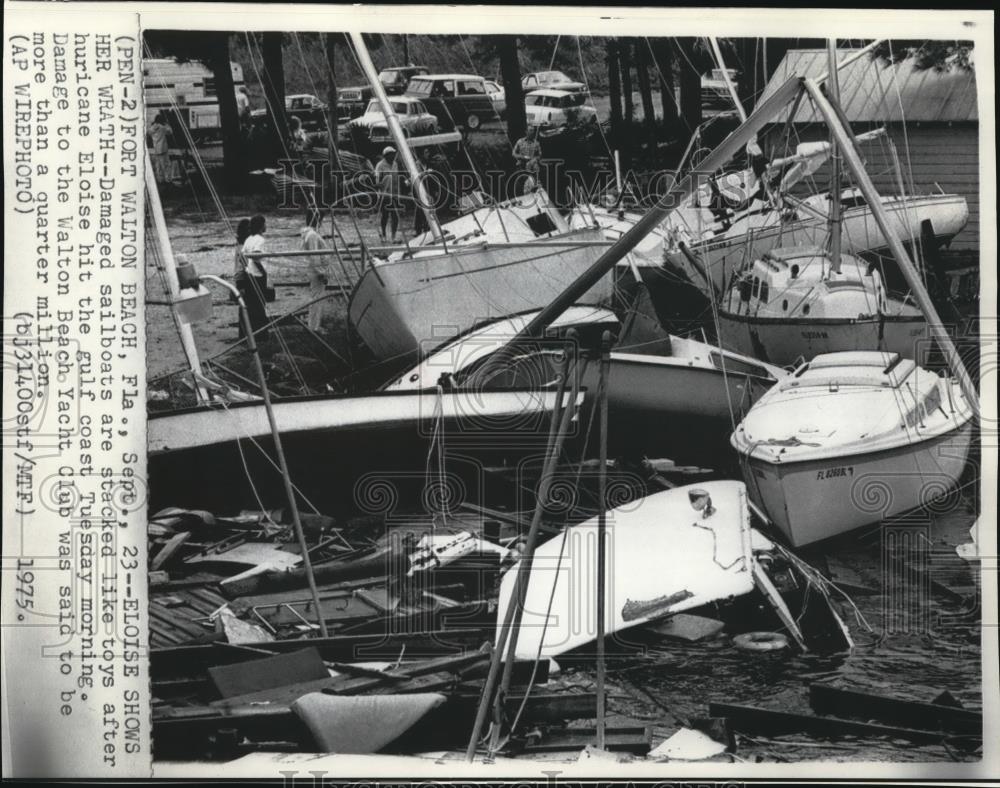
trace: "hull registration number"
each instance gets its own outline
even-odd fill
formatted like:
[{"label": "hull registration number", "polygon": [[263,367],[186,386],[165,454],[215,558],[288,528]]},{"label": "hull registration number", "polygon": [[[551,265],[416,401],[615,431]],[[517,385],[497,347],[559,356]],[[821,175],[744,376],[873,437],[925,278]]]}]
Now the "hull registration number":
[{"label": "hull registration number", "polygon": [[853,476],[853,466],[841,466],[818,471],[816,478],[820,480],[833,478]]}]

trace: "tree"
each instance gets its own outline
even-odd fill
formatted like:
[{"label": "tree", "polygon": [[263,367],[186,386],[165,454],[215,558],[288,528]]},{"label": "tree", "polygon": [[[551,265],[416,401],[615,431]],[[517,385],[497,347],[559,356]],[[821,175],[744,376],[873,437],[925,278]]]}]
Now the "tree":
[{"label": "tree", "polygon": [[677,56],[680,68],[680,104],[681,118],[687,135],[693,134],[702,121],[701,76],[703,72],[703,55],[699,50],[696,39],[688,37],[675,38]]},{"label": "tree", "polygon": [[649,73],[650,53],[646,40],[636,38],[631,41],[634,48],[638,87],[643,108],[644,124],[650,148],[655,149],[656,143],[656,131],[655,112],[652,95],[652,91]]},{"label": "tree", "polygon": [[514,35],[501,35],[496,37],[496,49],[499,57],[501,76],[504,87],[507,121],[508,136],[512,142],[524,136],[527,126],[527,122],[518,51],[518,38]]},{"label": "tree", "polygon": [[921,70],[933,69],[939,72],[949,71],[953,68],[965,71],[974,71],[974,43],[970,41],[940,40],[898,40],[881,42],[872,52],[872,58],[888,63],[896,63],[912,58],[916,69]]},{"label": "tree", "polygon": [[325,33],[323,39],[326,64],[327,88],[327,101],[328,159],[331,170],[339,169],[339,160],[337,154],[338,117],[338,100],[335,57],[337,40],[343,34],[335,33]]},{"label": "tree", "polygon": [[634,118],[634,109],[633,90],[631,72],[632,60],[627,38],[619,44],[618,51],[620,64],[623,104],[623,112],[626,122],[631,122]]},{"label": "tree", "polygon": [[187,31],[151,30],[144,33],[144,41],[149,50],[161,56],[174,58],[179,62],[197,61],[202,63],[212,71],[220,115],[220,129],[223,146],[223,178],[229,188],[238,188],[242,183],[245,173],[246,153],[239,122],[239,114],[235,96],[235,87],[231,71],[229,39],[232,33],[221,31]]},{"label": "tree", "polygon": [[623,136],[623,123],[621,85],[620,59],[618,51],[620,45],[616,38],[608,38],[606,47],[609,81],[610,114],[611,130],[611,140],[616,148],[620,147],[620,142]]},{"label": "tree", "polygon": [[285,108],[285,85],[282,47],[284,34],[280,32],[263,32],[261,45],[263,66],[262,78],[266,104],[272,132],[272,151],[275,160],[280,160],[287,157],[288,126]]},{"label": "tree", "polygon": [[645,45],[652,50],[651,55],[661,96],[661,106],[665,138],[670,139],[679,119],[674,90],[674,59],[670,40],[666,38],[645,39]]}]

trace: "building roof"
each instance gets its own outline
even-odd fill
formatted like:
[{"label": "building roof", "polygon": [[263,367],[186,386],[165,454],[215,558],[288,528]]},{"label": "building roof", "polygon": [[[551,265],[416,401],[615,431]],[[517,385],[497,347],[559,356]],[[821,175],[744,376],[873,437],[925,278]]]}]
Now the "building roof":
[{"label": "building roof", "polygon": [[[958,122],[978,120],[975,72],[954,67],[942,73],[933,69],[917,70],[912,57],[890,66],[865,54],[839,71],[841,103],[850,122]],[[826,49],[788,50],[765,89],[760,100],[771,96],[790,76],[819,77],[829,71]],[[800,123],[821,122],[821,116],[805,98],[800,105],[793,122]],[[837,60],[842,60],[856,50],[840,49]],[[779,115],[775,120],[785,122],[791,109]]]}]

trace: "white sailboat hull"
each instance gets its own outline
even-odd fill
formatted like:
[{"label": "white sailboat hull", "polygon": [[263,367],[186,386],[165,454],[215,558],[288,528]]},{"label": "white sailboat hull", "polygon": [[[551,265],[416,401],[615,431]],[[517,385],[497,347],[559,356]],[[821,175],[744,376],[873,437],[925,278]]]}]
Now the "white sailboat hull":
[{"label": "white sailboat hull", "polygon": [[[444,254],[422,256],[380,263],[365,273],[352,296],[348,314],[352,324],[369,349],[381,360],[417,351],[422,355],[483,322],[545,307],[586,271],[604,251],[603,245],[572,245],[576,240],[589,244],[603,240],[600,230],[573,231],[535,244],[463,248]],[[579,303],[600,304],[610,300],[614,284],[610,273],[584,295]]]},{"label": "white sailboat hull", "polygon": [[782,366],[794,365],[799,360],[812,358],[820,354],[840,351],[879,350],[895,352],[906,358],[917,359],[929,336],[926,320],[920,315],[842,319],[837,318],[801,319],[791,318],[783,319],[746,316],[720,311],[718,325],[720,340],[727,349]]},{"label": "white sailboat hull", "polygon": [[757,502],[794,547],[802,547],[894,516],[930,503],[956,486],[967,460],[972,432],[971,422],[953,431],[923,442],[867,454],[833,456],[829,458],[775,465],[752,457],[743,463],[744,476],[751,498]]},{"label": "white sailboat hull", "polygon": [[[712,602],[750,592],[754,588],[750,521],[742,482],[716,481],[662,492],[607,512],[606,589],[605,630],[608,636],[646,622]],[[570,528],[536,549],[527,585],[523,615],[515,654],[518,659],[556,656],[596,640],[597,538],[597,517]],[[498,608],[498,634],[513,598],[518,566],[507,571],[501,584]],[[687,492],[695,488],[708,492],[714,512],[707,517],[692,508]]]},{"label": "white sailboat hull", "polygon": [[[392,501],[424,488],[428,452],[435,434],[446,436],[449,449],[449,474],[466,474],[474,481],[484,458],[514,458],[539,451],[546,441],[549,418],[557,397],[555,391],[513,391],[395,392],[360,396],[330,395],[275,401],[274,412],[293,482],[305,499],[326,513],[358,507],[365,511],[381,498]],[[266,412],[260,401],[224,407],[202,407],[150,416],[147,431],[151,507],[178,506],[221,512],[284,505],[286,501]],[[465,468],[462,457],[470,458]]]},{"label": "white sailboat hull", "polygon": [[[724,236],[692,244],[692,250],[702,265],[706,266],[716,293],[724,292],[734,271],[747,261],[759,258],[776,247],[823,245],[829,234],[827,218],[822,216],[782,223],[777,211],[769,210],[763,214],[738,222]],[[894,230],[905,242],[920,239],[922,222],[930,220],[936,243],[946,243],[965,227],[969,217],[968,205],[964,197],[956,195],[909,196],[904,202],[894,197],[883,198],[882,203]],[[844,209],[842,216],[842,253],[859,254],[887,248],[887,242],[870,209],[866,205]],[[665,252],[666,265],[711,296],[703,271],[697,270],[679,250]]]}]

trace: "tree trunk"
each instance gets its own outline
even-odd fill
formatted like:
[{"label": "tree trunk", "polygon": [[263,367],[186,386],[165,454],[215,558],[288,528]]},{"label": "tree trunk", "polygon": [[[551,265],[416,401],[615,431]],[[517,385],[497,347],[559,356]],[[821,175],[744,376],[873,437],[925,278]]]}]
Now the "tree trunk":
[{"label": "tree trunk", "polygon": [[337,153],[338,135],[338,99],[335,60],[337,37],[341,35],[337,33],[326,33],[323,38],[327,71],[327,95],[328,113],[327,117],[328,145],[328,160],[331,173],[340,169]]},{"label": "tree trunk", "polygon": [[624,105],[624,119],[629,124],[634,118],[634,108],[633,91],[631,71],[632,60],[630,52],[630,48],[627,39],[620,43],[618,49],[620,65],[622,88],[622,93]]},{"label": "tree trunk", "polygon": [[680,106],[683,129],[688,136],[702,123],[701,85],[701,75],[696,65],[698,59],[695,50],[695,38],[684,37],[676,39],[679,48],[678,57],[680,68]]},{"label": "tree trunk", "polygon": [[635,50],[635,58],[638,84],[644,116],[644,125],[648,142],[651,149],[656,149],[656,121],[649,70],[650,61],[649,44],[645,39],[637,38],[633,40]]},{"label": "tree trunk", "polygon": [[505,94],[507,128],[509,139],[513,142],[521,138],[526,132],[527,124],[523,90],[521,80],[521,73],[518,55],[518,45],[517,36],[511,35],[499,35],[496,45],[499,57],[501,73]]},{"label": "tree trunk", "polygon": [[609,80],[610,117],[611,127],[611,140],[615,148],[619,148],[623,136],[623,123],[622,106],[620,61],[618,52],[619,44],[615,38],[609,38],[606,46]]},{"label": "tree trunk", "polygon": [[239,112],[235,94],[235,87],[230,60],[229,33],[218,33],[215,39],[208,65],[212,69],[218,102],[223,154],[224,180],[229,188],[237,189],[241,186],[245,173],[246,153],[240,125]]},{"label": "tree trunk", "polygon": [[670,40],[666,38],[656,38],[651,41],[653,48],[653,61],[656,67],[661,97],[664,136],[667,140],[672,139],[675,133],[678,119],[678,112],[674,88],[673,55]]},{"label": "tree trunk", "polygon": [[274,159],[278,161],[289,157],[287,142],[289,137],[285,105],[285,87],[283,63],[283,32],[264,32],[262,35],[263,85],[268,114],[271,121],[272,135],[272,148]]}]

